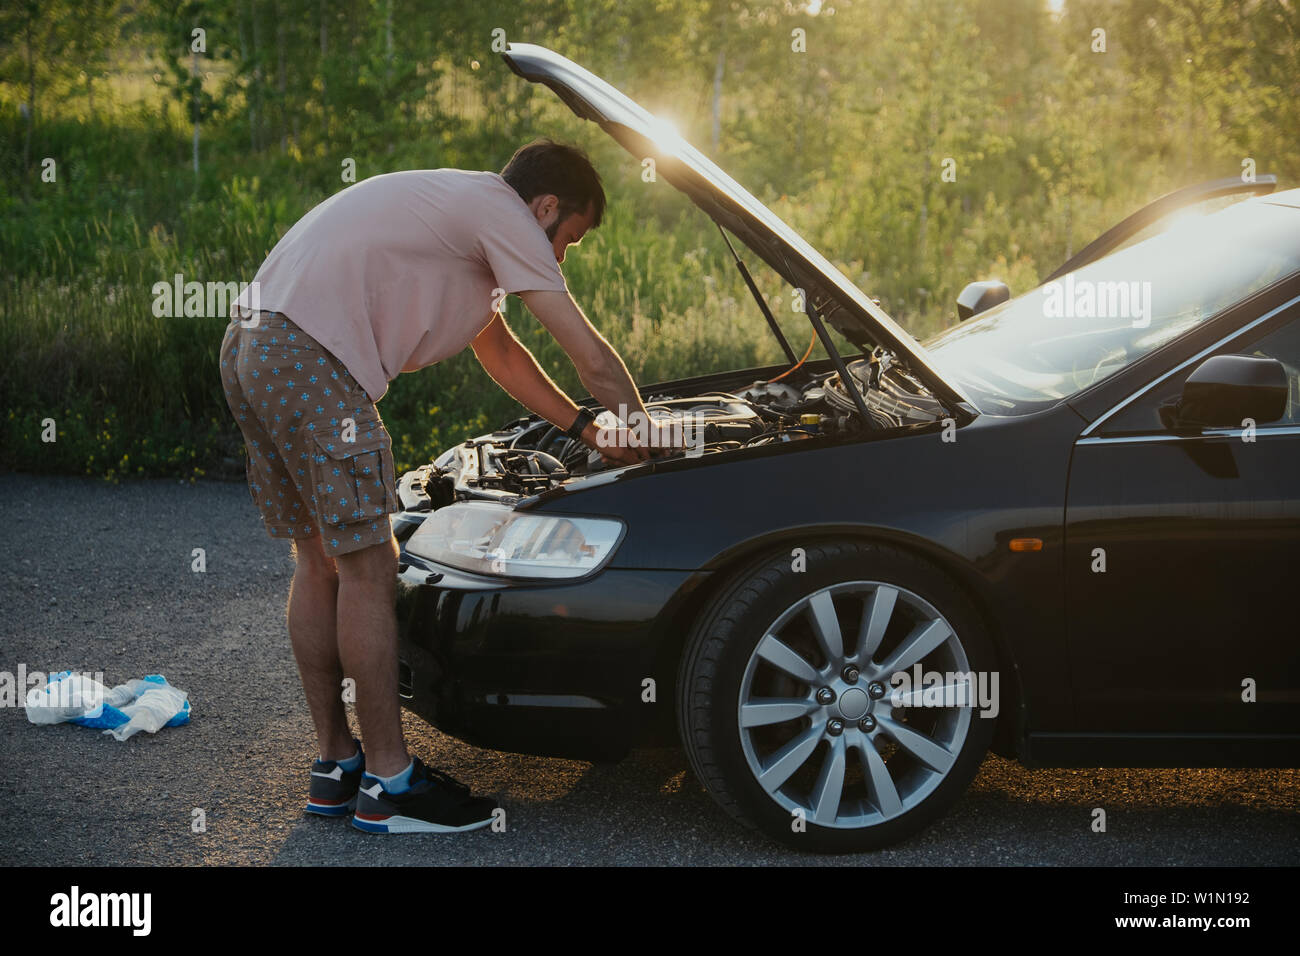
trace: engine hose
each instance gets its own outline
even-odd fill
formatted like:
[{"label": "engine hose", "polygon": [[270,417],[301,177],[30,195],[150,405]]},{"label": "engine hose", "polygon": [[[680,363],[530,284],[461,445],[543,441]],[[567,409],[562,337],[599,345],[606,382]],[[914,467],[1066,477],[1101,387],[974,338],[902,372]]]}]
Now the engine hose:
[{"label": "engine hose", "polygon": [[545,450],[557,435],[563,434],[562,430],[557,426],[551,425],[547,431],[543,435],[537,446],[538,450]]},{"label": "engine hose", "polygon": [[549,426],[550,430],[556,428],[544,419],[524,429],[517,434],[510,442],[509,447],[513,449],[517,447],[517,443],[524,439],[530,434],[541,428]]},{"label": "engine hose", "polygon": [[792,416],[796,416],[805,412],[812,411],[825,402],[825,393],[819,397],[800,402],[790,406],[789,412]]}]

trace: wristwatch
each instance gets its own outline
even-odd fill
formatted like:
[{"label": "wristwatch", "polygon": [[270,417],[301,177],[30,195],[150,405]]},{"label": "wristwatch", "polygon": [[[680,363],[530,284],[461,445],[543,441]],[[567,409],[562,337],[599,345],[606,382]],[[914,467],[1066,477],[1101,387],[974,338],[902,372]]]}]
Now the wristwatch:
[{"label": "wristwatch", "polygon": [[573,423],[564,433],[574,440],[581,441],[583,433],[588,424],[595,420],[596,415],[586,408],[579,408],[578,414]]}]

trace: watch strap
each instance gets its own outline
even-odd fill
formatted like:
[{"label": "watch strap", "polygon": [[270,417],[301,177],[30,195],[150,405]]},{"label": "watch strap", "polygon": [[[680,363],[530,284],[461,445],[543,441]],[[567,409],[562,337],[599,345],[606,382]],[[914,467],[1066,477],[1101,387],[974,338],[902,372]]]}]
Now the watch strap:
[{"label": "watch strap", "polygon": [[595,420],[596,416],[588,408],[579,408],[578,414],[573,423],[565,432],[570,438],[580,441],[582,434],[585,430],[588,424]]}]

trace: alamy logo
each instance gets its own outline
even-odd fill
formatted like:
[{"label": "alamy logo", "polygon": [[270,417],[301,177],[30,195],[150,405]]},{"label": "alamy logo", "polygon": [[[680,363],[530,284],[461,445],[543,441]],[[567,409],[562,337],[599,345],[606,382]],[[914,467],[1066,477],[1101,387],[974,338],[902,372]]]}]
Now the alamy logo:
[{"label": "alamy logo", "polygon": [[256,327],[260,308],[260,285],[256,280],[252,282],[212,282],[186,281],[183,273],[176,273],[170,282],[164,280],[154,283],[151,290],[154,297],[152,309],[154,317],[225,318],[231,316],[231,308],[238,302],[240,318],[250,315],[243,323],[246,327]]},{"label": "alamy logo", "polygon": [[1072,273],[1063,280],[1046,283],[1041,290],[1044,296],[1043,315],[1048,318],[1117,318],[1130,320],[1133,328],[1147,328],[1150,324],[1152,313],[1152,283],[1148,281],[1118,281],[1096,282],[1089,280],[1076,280]]},{"label": "alamy logo", "polygon": [[51,898],[50,924],[55,927],[131,927],[134,936],[148,936],[151,930],[151,893],[81,893],[78,886],[73,885],[69,893],[56,893]]},{"label": "alamy logo", "polygon": [[38,670],[28,672],[24,663],[20,663],[16,673],[0,670],[0,707],[16,707],[25,705],[29,708],[84,708],[86,717],[100,717],[104,702],[104,672],[54,673],[47,674]]},{"label": "alamy logo", "polygon": [[896,707],[978,707],[982,717],[995,718],[999,711],[999,672],[949,672],[925,671],[918,662],[910,672],[900,671],[892,675],[889,682],[892,688],[890,703]]},{"label": "alamy logo", "polygon": [[651,417],[636,410],[629,411],[628,406],[620,404],[618,408],[618,417],[626,423],[626,430],[612,432],[601,430],[597,435],[596,441],[600,448],[615,447],[629,444],[639,447],[683,447],[687,458],[699,457],[703,452],[705,441],[705,427],[703,422],[690,422],[677,417],[656,421]]}]

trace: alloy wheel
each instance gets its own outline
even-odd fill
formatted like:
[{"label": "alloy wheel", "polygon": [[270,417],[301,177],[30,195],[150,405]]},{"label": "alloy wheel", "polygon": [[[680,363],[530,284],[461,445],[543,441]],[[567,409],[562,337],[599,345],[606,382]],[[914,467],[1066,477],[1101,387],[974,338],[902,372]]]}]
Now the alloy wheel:
[{"label": "alloy wheel", "polygon": [[[932,605],[908,589],[878,581],[852,581],[823,588],[798,600],[772,622],[750,655],[739,689],[737,715],[743,753],[755,780],[775,803],[819,826],[841,829],[865,829],[896,818],[921,804],[946,778],[970,732],[972,688],[959,676],[971,673],[967,657],[958,634]],[[919,663],[925,673],[938,672],[950,676],[922,705],[922,687],[896,688],[890,682],[896,673],[910,671]]]}]

